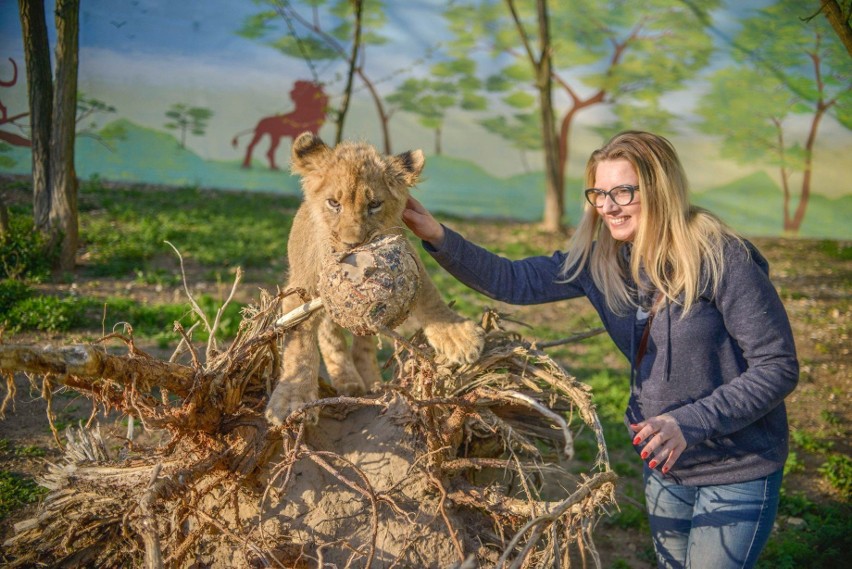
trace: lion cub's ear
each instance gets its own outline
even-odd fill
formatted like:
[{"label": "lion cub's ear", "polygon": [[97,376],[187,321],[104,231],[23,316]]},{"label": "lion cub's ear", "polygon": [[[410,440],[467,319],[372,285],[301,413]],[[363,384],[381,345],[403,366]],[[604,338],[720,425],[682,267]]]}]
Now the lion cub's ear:
[{"label": "lion cub's ear", "polygon": [[393,156],[389,157],[387,161],[388,167],[386,175],[396,185],[400,184],[409,187],[413,186],[419,181],[421,173],[425,163],[425,158],[423,152],[419,150],[409,151]]},{"label": "lion cub's ear", "polygon": [[291,169],[293,173],[303,175],[311,173],[321,169],[327,156],[331,153],[331,149],[317,136],[310,132],[304,132],[294,140],[291,150]]}]

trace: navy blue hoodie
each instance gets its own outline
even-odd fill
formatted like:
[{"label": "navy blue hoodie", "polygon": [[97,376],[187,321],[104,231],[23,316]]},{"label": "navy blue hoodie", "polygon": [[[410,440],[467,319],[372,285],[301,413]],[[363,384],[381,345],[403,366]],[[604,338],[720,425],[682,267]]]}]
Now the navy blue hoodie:
[{"label": "navy blue hoodie", "polygon": [[642,310],[620,315],[607,308],[603,292],[596,286],[587,267],[570,283],[561,274],[566,255],[562,252],[514,261],[501,257],[473,244],[448,228],[441,249],[423,244],[437,262],[461,282],[493,299],[516,305],[537,304],[587,296],[614,342],[631,364],[631,391],[625,421],[632,424],[665,413],[677,420],[688,446],[667,475],[680,484],[697,486],[743,482],[766,476],[782,468],[788,454],[788,428],[784,398],[796,387],[799,369],[793,337],[787,314],[768,276],[768,263],[753,245],[730,240],[725,247],[725,269],[716,294],[706,291],[683,318],[680,304],[664,303],[652,321],[645,355],[636,366],[638,348],[647,317]]}]

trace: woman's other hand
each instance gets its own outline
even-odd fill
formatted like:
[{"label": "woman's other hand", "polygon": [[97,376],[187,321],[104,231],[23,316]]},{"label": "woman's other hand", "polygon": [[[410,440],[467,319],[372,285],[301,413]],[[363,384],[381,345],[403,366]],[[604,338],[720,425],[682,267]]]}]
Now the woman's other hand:
[{"label": "woman's other hand", "polygon": [[444,239],[444,228],[419,201],[409,196],[406,207],[402,213],[402,218],[405,223],[417,237],[429,243],[436,248],[440,248]]},{"label": "woman's other hand", "polygon": [[679,426],[673,417],[664,414],[630,426],[635,434],[632,444],[637,445],[646,441],[646,446],[642,449],[641,458],[648,461],[648,466],[653,469],[661,465],[661,471],[665,474],[671,469],[687,446],[685,439]]}]

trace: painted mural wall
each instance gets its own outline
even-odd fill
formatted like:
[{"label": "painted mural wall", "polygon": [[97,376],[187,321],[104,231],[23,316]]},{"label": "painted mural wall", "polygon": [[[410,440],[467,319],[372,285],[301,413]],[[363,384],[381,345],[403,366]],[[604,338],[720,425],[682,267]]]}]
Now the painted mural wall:
[{"label": "painted mural wall", "polygon": [[[667,136],[677,145],[690,177],[694,199],[748,235],[784,235],[852,240],[852,60],[822,16],[807,20],[820,7],[817,0],[658,0],[650,3],[603,0],[562,0],[550,3],[554,71],[553,100],[562,150],[568,221],[577,221],[582,205],[582,175],[586,157],[608,137],[623,128],[651,129]],[[287,171],[292,136],[309,129],[333,143],[346,90],[355,21],[349,0],[81,0],[77,172],[82,179],[298,193],[297,181]],[[537,98],[531,66],[505,2],[494,0],[365,0],[361,40],[342,137],[369,141],[388,153],[420,148],[428,155],[424,179],[414,194],[432,209],[462,215],[538,220],[544,205],[544,177]],[[29,174],[28,111],[24,57],[16,1],[0,0],[0,173]],[[518,1],[519,14],[534,34],[534,2]]]}]

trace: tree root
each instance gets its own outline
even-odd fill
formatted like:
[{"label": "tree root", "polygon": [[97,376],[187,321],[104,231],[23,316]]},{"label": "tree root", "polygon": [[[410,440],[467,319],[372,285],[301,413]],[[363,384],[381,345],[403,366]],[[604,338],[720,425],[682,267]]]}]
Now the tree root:
[{"label": "tree root", "polygon": [[[279,365],[277,342],[310,313],[288,323],[277,318],[285,292],[272,296],[262,293],[260,305],[247,310],[237,338],[223,351],[209,341],[203,364],[192,346],[191,331],[184,333],[174,356],[166,362],[141,354],[127,337],[128,354],[110,354],[103,344],[52,347],[0,344],[0,371],[48,375],[52,384],[76,390],[104,407],[137,418],[146,430],[166,430],[168,443],[156,448],[135,448],[124,458],[112,456],[97,427],[66,430],[65,457],[51,466],[41,483],[50,490],[34,517],[15,525],[15,535],[4,544],[9,566],[100,567],[317,567],[329,562],[341,567],[567,567],[573,558],[596,561],[591,531],[598,516],[614,501],[615,479],[589,389],[537,348],[499,327],[499,316],[486,312],[486,348],[478,363],[450,369],[437,364],[421,334],[395,341],[391,381],[364,397],[343,397],[325,385],[320,398],[294,413],[282,427],[270,427],[261,414]],[[591,465],[578,464],[574,451],[575,439],[591,434],[599,452]],[[318,425],[305,424],[299,419],[312,408],[321,411]]]}]

